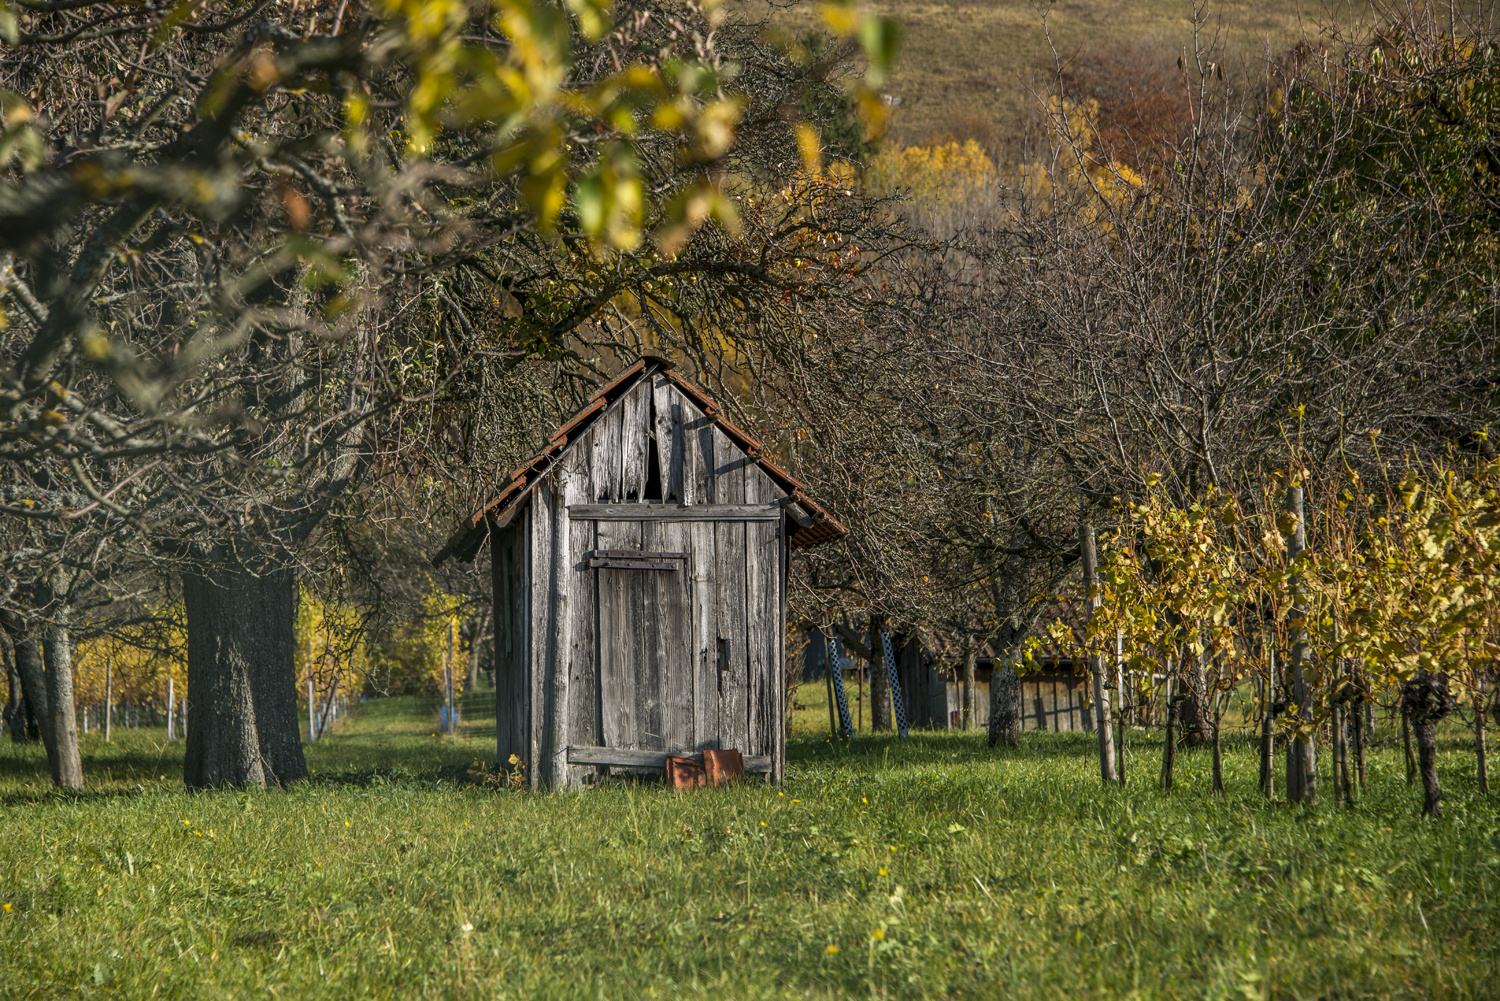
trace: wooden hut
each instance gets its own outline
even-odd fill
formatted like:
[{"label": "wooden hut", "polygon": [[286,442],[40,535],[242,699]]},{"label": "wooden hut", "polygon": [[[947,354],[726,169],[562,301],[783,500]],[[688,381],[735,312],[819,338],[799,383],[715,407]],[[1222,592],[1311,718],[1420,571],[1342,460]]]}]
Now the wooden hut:
[{"label": "wooden hut", "polygon": [[785,602],[789,551],[837,540],[846,530],[806,495],[801,484],[768,460],[757,443],[723,417],[719,407],[660,358],[644,358],[599,391],[457,531],[434,559],[473,559],[487,539],[491,550],[494,601],[498,761],[521,758],[532,785],[562,788],[588,783],[602,768],[661,768],[668,756],[729,747],[745,754],[747,770],[767,772],[779,783],[784,768]]}]

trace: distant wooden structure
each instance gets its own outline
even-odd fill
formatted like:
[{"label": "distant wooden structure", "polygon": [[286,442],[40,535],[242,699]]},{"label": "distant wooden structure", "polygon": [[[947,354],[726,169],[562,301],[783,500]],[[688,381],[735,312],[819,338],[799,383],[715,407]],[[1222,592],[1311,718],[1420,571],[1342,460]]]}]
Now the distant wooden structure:
[{"label": "distant wooden structure", "polygon": [[784,771],[786,577],[789,551],[837,540],[846,530],[804,493],[804,486],[766,459],[759,445],[723,417],[719,407],[662,359],[645,357],[597,392],[485,506],[459,527],[434,560],[474,558],[487,539],[490,543],[496,631],[497,753],[503,766],[513,754],[525,762],[530,784],[560,789],[585,784],[602,769],[663,768],[667,757],[711,749],[739,749],[749,771],[767,772],[778,783]]},{"label": "distant wooden structure", "polygon": [[[962,705],[961,653],[957,641],[939,635],[926,637],[910,634],[899,637],[895,645],[897,674],[910,728],[915,729],[943,729],[953,727]],[[1093,728],[1086,695],[1089,678],[1084,667],[1058,651],[1044,650],[1037,652],[1039,669],[1020,676],[1020,721],[1022,730],[1073,731]],[[980,649],[976,664],[975,728],[987,728],[990,708],[989,686],[1000,659],[988,643]],[[803,680],[819,679],[828,668],[821,634],[811,631],[804,654],[809,667]],[[863,661],[846,649],[843,667],[851,684],[856,683]],[[869,670],[884,669],[879,664]]]}]

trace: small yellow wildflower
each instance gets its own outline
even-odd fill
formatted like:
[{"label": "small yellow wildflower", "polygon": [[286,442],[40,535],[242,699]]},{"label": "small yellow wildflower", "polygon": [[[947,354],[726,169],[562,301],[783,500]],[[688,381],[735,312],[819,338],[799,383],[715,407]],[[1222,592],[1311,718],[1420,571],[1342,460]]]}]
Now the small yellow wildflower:
[{"label": "small yellow wildflower", "polygon": [[867,805],[868,803],[868,799],[863,797],[862,798],[862,803]]},{"label": "small yellow wildflower", "polygon": [[872,933],[872,938],[877,941],[883,940],[885,936],[885,932],[883,928],[877,928]]},{"label": "small yellow wildflower", "polygon": [[886,876],[887,872],[883,867],[878,870],[878,875],[882,877]]},{"label": "small yellow wildflower", "polygon": [[13,905],[9,902],[3,903],[3,911],[8,914],[13,912]]},{"label": "small yellow wildflower", "polygon": [[837,944],[829,944],[825,950],[828,955],[835,955],[839,953],[839,948]]},{"label": "small yellow wildflower", "polygon": [[766,827],[767,825],[766,821],[761,821],[760,824],[761,827]]},{"label": "small yellow wildflower", "polygon": [[350,822],[346,821],[345,824],[346,828],[347,827],[351,826]]}]

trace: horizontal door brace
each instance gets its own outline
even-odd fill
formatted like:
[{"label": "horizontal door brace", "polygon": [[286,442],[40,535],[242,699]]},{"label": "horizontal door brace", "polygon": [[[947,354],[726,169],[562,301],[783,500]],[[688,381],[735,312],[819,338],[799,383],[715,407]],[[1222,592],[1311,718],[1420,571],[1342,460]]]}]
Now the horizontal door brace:
[{"label": "horizontal door brace", "polygon": [[687,505],[646,503],[631,504],[574,504],[568,506],[569,516],[575,520],[623,521],[779,521],[782,515],[781,505],[717,504]]}]

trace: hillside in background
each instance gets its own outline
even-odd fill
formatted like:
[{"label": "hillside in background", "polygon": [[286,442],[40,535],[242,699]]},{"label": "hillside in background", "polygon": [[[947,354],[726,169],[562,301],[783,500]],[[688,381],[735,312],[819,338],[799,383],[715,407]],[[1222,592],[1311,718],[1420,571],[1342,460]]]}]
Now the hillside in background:
[{"label": "hillside in background", "polygon": [[[1180,81],[1176,58],[1192,49],[1194,7],[1180,0],[1066,0],[1046,7],[1022,0],[878,0],[870,6],[903,22],[904,34],[896,69],[886,91],[899,100],[886,139],[900,146],[974,138],[998,160],[1010,160],[1028,122],[1034,120],[1038,94],[1049,88],[1060,59],[1065,72],[1083,70],[1096,78],[1102,70],[1109,86],[1130,87],[1133,72],[1148,90]],[[1281,57],[1298,39],[1318,37],[1323,25],[1335,18],[1346,26],[1367,16],[1371,6],[1359,2],[1335,11],[1322,3],[1303,4],[1293,0],[1227,0],[1204,9],[1202,35],[1205,44],[1216,40],[1226,71],[1249,87],[1262,77],[1267,59]],[[775,13],[773,20],[788,30],[802,30],[817,24],[817,6],[805,4]]]}]

